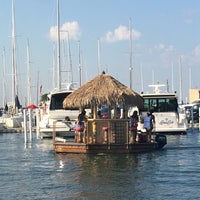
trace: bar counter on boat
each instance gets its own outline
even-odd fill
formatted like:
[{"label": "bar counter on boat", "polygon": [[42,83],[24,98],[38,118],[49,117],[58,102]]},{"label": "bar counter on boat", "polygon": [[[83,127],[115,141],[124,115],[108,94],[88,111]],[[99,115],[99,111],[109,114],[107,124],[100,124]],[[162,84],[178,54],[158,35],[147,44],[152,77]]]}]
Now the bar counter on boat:
[{"label": "bar counter on boat", "polygon": [[[83,129],[79,128],[75,128],[75,135],[73,140],[71,139],[57,137],[55,130],[53,133],[53,141],[54,151],[57,153],[133,153],[146,152],[158,149],[162,149],[166,143],[166,136],[161,134],[156,135],[152,141],[147,141],[147,135],[144,133],[138,133],[138,141],[134,143],[130,143],[129,132],[129,119],[89,119],[85,124],[85,128]],[[55,121],[54,127],[56,127],[56,123]]]}]

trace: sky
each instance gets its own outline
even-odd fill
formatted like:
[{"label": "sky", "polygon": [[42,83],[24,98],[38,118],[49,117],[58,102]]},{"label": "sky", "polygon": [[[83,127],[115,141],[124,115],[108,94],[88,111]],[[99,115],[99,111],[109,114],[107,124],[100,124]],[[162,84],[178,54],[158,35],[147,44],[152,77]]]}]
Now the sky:
[{"label": "sky", "polygon": [[[104,71],[118,80],[126,86],[130,87],[130,66],[132,66],[132,89],[137,92],[150,92],[153,90],[147,85],[160,83],[165,85],[168,83],[169,91],[177,91],[179,98],[185,102],[189,101],[189,88],[200,88],[199,74],[200,70],[200,0],[194,0],[96,0],[59,0],[60,8],[61,54],[61,61],[62,81],[69,81],[69,73],[66,72],[72,67],[73,71],[73,81],[79,86],[80,75],[79,70],[79,66],[81,66],[82,78],[82,84],[92,79],[104,70]],[[15,32],[17,73],[19,97],[22,105],[27,104],[27,76],[28,66],[30,67],[31,91],[31,103],[37,103],[39,98],[38,89],[42,85],[42,94],[47,93],[52,90],[55,85],[53,69],[56,65],[57,17],[57,0],[14,0],[15,14]],[[0,62],[0,71],[2,75],[0,79],[0,92],[3,91],[3,83],[6,82],[6,90],[5,95],[1,92],[0,107],[5,101],[11,101],[12,65],[11,61],[12,53],[12,34],[11,30],[12,12],[12,0],[0,0],[0,49],[1,53]],[[28,40],[29,42],[29,52],[30,58],[28,63],[27,54]],[[5,67],[5,77],[3,73]],[[132,34],[132,40],[129,39]]]}]

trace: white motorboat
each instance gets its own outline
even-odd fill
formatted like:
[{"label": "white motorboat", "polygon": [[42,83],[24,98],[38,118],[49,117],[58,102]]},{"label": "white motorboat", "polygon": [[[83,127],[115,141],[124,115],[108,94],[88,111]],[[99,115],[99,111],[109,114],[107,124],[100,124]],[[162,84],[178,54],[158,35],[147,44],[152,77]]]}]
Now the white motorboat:
[{"label": "white motorboat", "polygon": [[162,92],[160,91],[159,87],[163,86],[165,85],[150,85],[150,86],[155,88],[155,91],[152,93],[142,93],[141,95],[144,99],[144,107],[141,111],[141,122],[139,127],[138,127],[141,131],[145,131],[143,129],[143,125],[142,120],[146,114],[148,112],[152,111],[154,116],[155,116],[155,123],[153,132],[155,133],[176,134],[186,134],[188,127],[186,116],[185,112],[181,108],[178,104],[178,99],[176,93]]},{"label": "white motorboat", "polygon": [[[74,136],[74,132],[72,129],[75,124],[75,122],[79,113],[79,109],[77,108],[72,108],[64,109],[62,104],[64,99],[70,94],[74,91],[73,90],[70,86],[67,88],[53,91],[48,95],[49,99],[43,107],[43,110],[41,114],[41,120],[39,124],[39,126],[40,134],[41,138],[48,138],[52,137],[53,130],[55,129],[56,132],[62,135],[67,136]],[[69,117],[70,121],[66,121],[64,118]]]}]

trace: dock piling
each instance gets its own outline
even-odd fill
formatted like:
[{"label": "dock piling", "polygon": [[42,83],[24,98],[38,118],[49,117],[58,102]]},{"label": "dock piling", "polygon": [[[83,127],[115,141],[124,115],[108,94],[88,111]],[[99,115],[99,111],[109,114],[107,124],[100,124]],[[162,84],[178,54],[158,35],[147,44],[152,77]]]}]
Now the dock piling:
[{"label": "dock piling", "polygon": [[27,141],[27,120],[26,116],[27,114],[27,110],[25,109],[23,110],[24,118],[24,143],[28,142]]},{"label": "dock piling", "polygon": [[32,109],[27,110],[29,111],[29,137],[31,143],[32,140]]}]

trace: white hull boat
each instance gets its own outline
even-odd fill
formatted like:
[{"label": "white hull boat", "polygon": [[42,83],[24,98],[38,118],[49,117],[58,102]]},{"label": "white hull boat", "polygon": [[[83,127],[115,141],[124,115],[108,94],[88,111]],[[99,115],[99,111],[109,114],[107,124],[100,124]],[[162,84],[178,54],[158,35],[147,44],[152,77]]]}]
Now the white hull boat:
[{"label": "white hull boat", "polygon": [[[39,124],[39,130],[41,139],[42,138],[52,138],[54,129],[57,133],[59,133],[66,136],[74,136],[74,131],[72,130],[75,125],[76,120],[79,113],[79,109],[64,109],[62,103],[65,97],[74,91],[69,88],[67,89],[57,90],[50,93],[49,97],[49,101],[48,101],[46,106],[43,108],[43,112],[41,114],[41,120]],[[69,117],[70,121],[65,121],[65,117]]]},{"label": "white hull boat", "polygon": [[146,113],[151,111],[155,117],[155,122],[153,131],[154,133],[175,134],[186,134],[188,127],[188,125],[185,112],[181,108],[178,104],[178,99],[175,93],[164,92],[160,92],[159,87],[165,85],[150,85],[156,88],[154,93],[142,93],[141,95],[144,99],[144,107],[141,111],[141,120],[138,129],[142,131],[142,132],[146,130],[143,129],[143,124],[142,120],[146,114]]},{"label": "white hull boat", "polygon": [[5,120],[5,126],[8,128],[17,128],[22,127],[22,123],[24,120],[24,119],[23,115],[12,115],[14,116],[6,117]]}]

